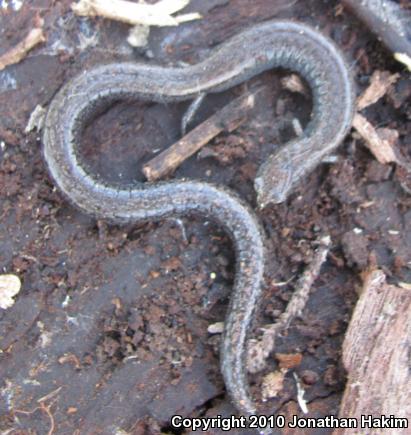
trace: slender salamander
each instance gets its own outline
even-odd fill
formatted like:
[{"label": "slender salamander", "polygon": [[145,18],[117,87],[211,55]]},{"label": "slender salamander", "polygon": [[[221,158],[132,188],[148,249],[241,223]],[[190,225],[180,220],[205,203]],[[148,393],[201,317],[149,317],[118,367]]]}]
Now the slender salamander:
[{"label": "slender salamander", "polygon": [[383,42],[393,53],[404,54],[411,58],[411,11],[401,7],[400,4],[390,0],[342,0],[342,3],[354,12]]},{"label": "slender salamander", "polygon": [[253,212],[234,193],[208,183],[193,181],[178,181],[138,184],[128,188],[109,185],[88,172],[78,154],[82,134],[88,122],[115,101],[126,99],[135,99],[159,102],[189,100],[202,93],[221,92],[271,68],[280,67],[298,72],[310,84],[313,95],[313,116],[302,137],[289,143],[274,154],[262,165],[255,182],[259,204],[283,201],[291,189],[331,151],[339,144],[350,127],[354,103],[353,87],[348,69],[339,51],[331,40],[306,25],[285,21],[270,21],[253,26],[214,49],[209,57],[200,63],[184,68],[174,68],[132,63],[118,63],[100,66],[84,72],[63,86],[51,102],[46,118],[43,135],[44,155],[52,178],[65,195],[79,208],[98,217],[117,222],[137,222],[193,213],[203,215],[222,225],[232,237],[236,253],[236,274],[221,347],[221,368],[227,389],[236,407],[244,414],[254,413],[256,409],[249,393],[246,371],[246,335],[250,326],[254,309],[261,291],[264,261],[263,233]]}]

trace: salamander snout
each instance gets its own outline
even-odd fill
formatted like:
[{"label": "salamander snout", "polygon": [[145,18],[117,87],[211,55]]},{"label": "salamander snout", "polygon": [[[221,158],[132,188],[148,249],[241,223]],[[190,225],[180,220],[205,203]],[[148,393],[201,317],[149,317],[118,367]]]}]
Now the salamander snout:
[{"label": "salamander snout", "polygon": [[278,204],[286,201],[292,187],[292,171],[290,165],[284,165],[282,159],[276,159],[274,155],[274,159],[270,159],[261,166],[254,181],[254,187],[257,194],[257,200],[258,208],[261,209],[265,208],[268,204]]}]

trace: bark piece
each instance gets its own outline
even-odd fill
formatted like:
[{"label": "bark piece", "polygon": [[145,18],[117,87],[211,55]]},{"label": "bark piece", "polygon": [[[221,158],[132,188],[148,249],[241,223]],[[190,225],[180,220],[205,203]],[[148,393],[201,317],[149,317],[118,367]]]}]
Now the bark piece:
[{"label": "bark piece", "polygon": [[399,78],[401,74],[391,74],[387,71],[376,70],[372,75],[370,80],[370,84],[364,92],[360,96],[357,100],[357,110],[360,111],[369,106],[375,103],[387,93],[390,88]]},{"label": "bark piece", "polygon": [[[387,284],[384,273],[380,270],[374,270],[365,274],[362,293],[353,314],[343,345],[343,363],[348,372],[348,381],[340,409],[340,417],[360,419],[361,415],[372,415],[376,417],[392,415],[400,419],[411,416],[411,374],[409,368],[409,356],[411,352],[411,292],[406,289]],[[364,429],[358,428],[358,432],[352,429],[337,429],[333,434],[357,434],[364,433]],[[409,433],[409,429],[398,429],[394,430],[396,435]],[[383,430],[373,429],[373,433],[387,433]]]},{"label": "bark piece", "polygon": [[354,117],[353,121],[353,125],[364,140],[367,147],[381,164],[385,164],[395,162],[399,163],[398,160],[395,149],[395,144],[398,138],[398,132],[395,130],[385,128],[377,129],[361,114],[357,113]]},{"label": "bark piece", "polygon": [[42,28],[33,28],[22,41],[21,41],[15,46],[0,57],[0,71],[10,65],[15,64],[19,62],[26,57],[27,53],[34,47],[38,44],[46,40]]}]

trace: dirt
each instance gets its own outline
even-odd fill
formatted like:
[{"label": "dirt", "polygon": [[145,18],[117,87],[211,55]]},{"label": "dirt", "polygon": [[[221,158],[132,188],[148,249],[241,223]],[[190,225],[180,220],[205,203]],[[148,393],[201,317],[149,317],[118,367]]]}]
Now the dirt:
[{"label": "dirt", "polygon": [[[218,362],[219,335],[208,335],[207,326],[224,320],[233,280],[234,255],[227,235],[211,223],[195,217],[121,227],[107,225],[76,210],[60,194],[48,176],[42,157],[40,134],[23,132],[31,113],[38,104],[46,107],[61,84],[77,73],[100,63],[127,60],[173,65],[205,59],[211,48],[248,25],[274,17],[295,19],[318,26],[340,46],[352,67],[360,93],[376,68],[402,74],[391,93],[365,111],[372,124],[398,130],[399,147],[405,160],[411,159],[411,78],[367,29],[334,1],[237,0],[193,1],[186,11],[200,11],[204,19],[174,28],[153,29],[147,50],[133,50],[126,42],[128,26],[99,19],[79,19],[72,14],[69,1],[25,1],[20,10],[0,9],[0,56],[25,36],[38,14],[44,19],[47,42],[32,51],[25,60],[0,72],[0,263],[2,271],[19,275],[24,285],[13,307],[0,313],[0,432],[6,434],[136,434],[187,433],[170,428],[170,416],[228,416],[236,412],[226,396]],[[337,415],[346,377],[341,362],[341,346],[360,283],[360,272],[371,265],[381,267],[392,282],[411,282],[411,221],[409,175],[402,169],[377,163],[356,134],[350,134],[338,150],[335,163],[322,163],[287,201],[258,213],[267,234],[267,261],[264,295],[258,310],[255,326],[273,323],[293,293],[293,283],[313,257],[316,239],[325,232],[332,236],[332,248],[303,314],[278,340],[265,372],[250,377],[255,396],[260,398],[262,377],[285,363],[280,355],[298,355],[296,366],[290,365],[279,396],[264,403],[266,412],[290,416],[302,413],[296,401],[295,372],[302,381],[311,416]],[[297,117],[304,126],[310,117],[310,101],[281,87],[285,72],[269,72],[230,92],[207,98],[197,122],[246,88],[263,83],[270,89],[259,101],[255,117],[230,134],[222,134],[197,157],[187,160],[173,176],[195,178],[228,185],[254,206],[255,198],[252,183],[258,166],[274,148],[294,135],[289,121]],[[180,119],[188,104],[164,105],[121,102],[91,124],[84,138],[84,157],[92,169],[108,179],[123,182],[143,180],[140,168],[144,162],[179,138]]]}]

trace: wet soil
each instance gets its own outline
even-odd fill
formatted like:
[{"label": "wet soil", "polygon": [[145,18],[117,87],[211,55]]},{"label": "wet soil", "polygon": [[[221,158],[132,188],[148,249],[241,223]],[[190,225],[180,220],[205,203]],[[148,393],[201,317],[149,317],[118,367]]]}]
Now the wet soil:
[{"label": "wet soil", "polygon": [[[359,93],[377,68],[401,73],[393,91],[365,112],[372,124],[397,129],[403,159],[411,159],[411,78],[367,29],[335,1],[237,0],[192,1],[186,11],[200,11],[204,19],[174,28],[153,29],[147,50],[132,49],[126,42],[128,26],[99,19],[86,20],[72,15],[70,1],[26,0],[20,10],[0,8],[0,55],[22,39],[39,15],[45,20],[46,44],[33,50],[25,60],[0,72],[0,270],[18,275],[24,284],[13,307],[0,313],[0,432],[18,434],[134,434],[191,433],[170,428],[170,416],[228,416],[236,412],[226,396],[218,362],[218,335],[209,335],[206,327],[224,319],[233,279],[234,255],[227,235],[212,223],[193,217],[123,227],[109,226],[76,210],[61,196],[48,176],[42,157],[39,132],[23,133],[35,105],[47,106],[58,89],[70,77],[99,63],[129,60],[176,66],[206,58],[211,48],[248,25],[275,17],[296,19],[319,27],[339,44],[352,67]],[[265,372],[249,377],[258,398],[262,376],[278,369],[277,353],[301,355],[301,363],[287,372],[284,387],[277,397],[266,402],[265,411],[290,416],[302,414],[296,400],[295,371],[302,380],[310,416],[337,415],[346,376],[341,363],[341,344],[358,292],[361,272],[371,265],[381,267],[392,282],[411,282],[411,198],[404,189],[404,174],[394,166],[378,164],[355,133],[349,135],[339,149],[334,162],[320,165],[286,203],[258,212],[268,238],[264,296],[257,311],[255,336],[262,325],[273,323],[290,298],[296,279],[312,259],[319,235],[330,234],[333,246],[302,316],[280,336]],[[281,80],[287,72],[269,72],[232,91],[207,98],[196,123],[245,90],[264,83],[269,89],[259,100],[255,116],[233,133],[220,135],[206,149],[183,164],[173,176],[205,180],[229,186],[255,206],[252,182],[257,169],[273,148],[292,138],[291,121],[296,117],[303,125],[309,120],[310,101],[281,87]],[[92,169],[108,179],[127,183],[142,179],[141,165],[178,138],[180,121],[187,104],[172,105],[120,102],[94,121],[85,134],[83,155]],[[277,430],[273,433],[294,433],[292,429]],[[303,433],[332,433],[328,429]]]}]

